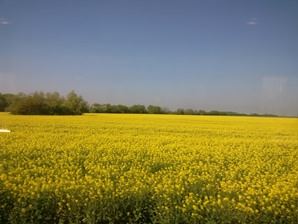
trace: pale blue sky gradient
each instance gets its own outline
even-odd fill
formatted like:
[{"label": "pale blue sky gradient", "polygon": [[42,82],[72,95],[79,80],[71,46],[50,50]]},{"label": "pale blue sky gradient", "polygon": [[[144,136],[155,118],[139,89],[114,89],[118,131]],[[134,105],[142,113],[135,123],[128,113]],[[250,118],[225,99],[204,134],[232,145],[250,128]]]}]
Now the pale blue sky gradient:
[{"label": "pale blue sky gradient", "polygon": [[179,107],[210,110],[222,110],[242,112],[273,113],[283,115],[298,115],[298,1],[294,0],[167,0],[44,0],[0,0],[0,92],[58,91],[63,94],[73,89],[91,102],[123,104],[156,104],[173,109]]}]

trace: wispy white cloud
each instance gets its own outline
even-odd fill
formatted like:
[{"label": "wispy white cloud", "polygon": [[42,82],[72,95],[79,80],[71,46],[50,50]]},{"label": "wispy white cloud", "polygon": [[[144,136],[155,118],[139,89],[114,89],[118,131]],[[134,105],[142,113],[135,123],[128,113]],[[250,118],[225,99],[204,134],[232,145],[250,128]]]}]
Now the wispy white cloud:
[{"label": "wispy white cloud", "polygon": [[257,25],[257,19],[255,18],[250,18],[246,23],[247,25],[251,25],[252,26]]},{"label": "wispy white cloud", "polygon": [[8,25],[12,23],[7,19],[5,18],[1,18],[0,16],[0,25]]}]

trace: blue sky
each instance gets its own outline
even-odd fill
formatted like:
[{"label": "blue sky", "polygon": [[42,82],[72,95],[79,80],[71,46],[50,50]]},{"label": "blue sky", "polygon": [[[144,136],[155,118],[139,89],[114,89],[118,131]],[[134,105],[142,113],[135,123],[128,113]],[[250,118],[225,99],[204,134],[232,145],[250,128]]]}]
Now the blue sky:
[{"label": "blue sky", "polygon": [[0,92],[58,91],[64,94],[74,89],[90,102],[133,104],[155,104],[174,109],[179,107],[210,110],[224,110],[242,112],[272,113],[284,115],[298,115],[298,0],[258,0],[254,1],[234,0],[120,0],[6,0],[0,0]]}]

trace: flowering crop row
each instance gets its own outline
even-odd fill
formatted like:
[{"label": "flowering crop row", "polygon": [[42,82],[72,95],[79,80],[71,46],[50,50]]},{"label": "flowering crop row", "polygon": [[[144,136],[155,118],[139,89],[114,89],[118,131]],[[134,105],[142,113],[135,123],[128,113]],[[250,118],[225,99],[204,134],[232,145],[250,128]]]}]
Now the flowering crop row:
[{"label": "flowering crop row", "polygon": [[15,116],[2,113],[0,117],[0,123],[13,132],[0,134],[0,223],[298,223],[298,120],[285,118],[224,117],[161,115],[138,115],[88,114],[81,116]]}]

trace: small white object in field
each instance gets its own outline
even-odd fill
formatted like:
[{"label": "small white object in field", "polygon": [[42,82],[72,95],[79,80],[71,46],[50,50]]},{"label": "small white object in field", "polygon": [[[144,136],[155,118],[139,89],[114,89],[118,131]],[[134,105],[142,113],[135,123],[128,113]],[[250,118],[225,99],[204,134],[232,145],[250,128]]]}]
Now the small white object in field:
[{"label": "small white object in field", "polygon": [[7,133],[12,132],[10,130],[6,129],[0,129],[0,132],[5,133]]}]

